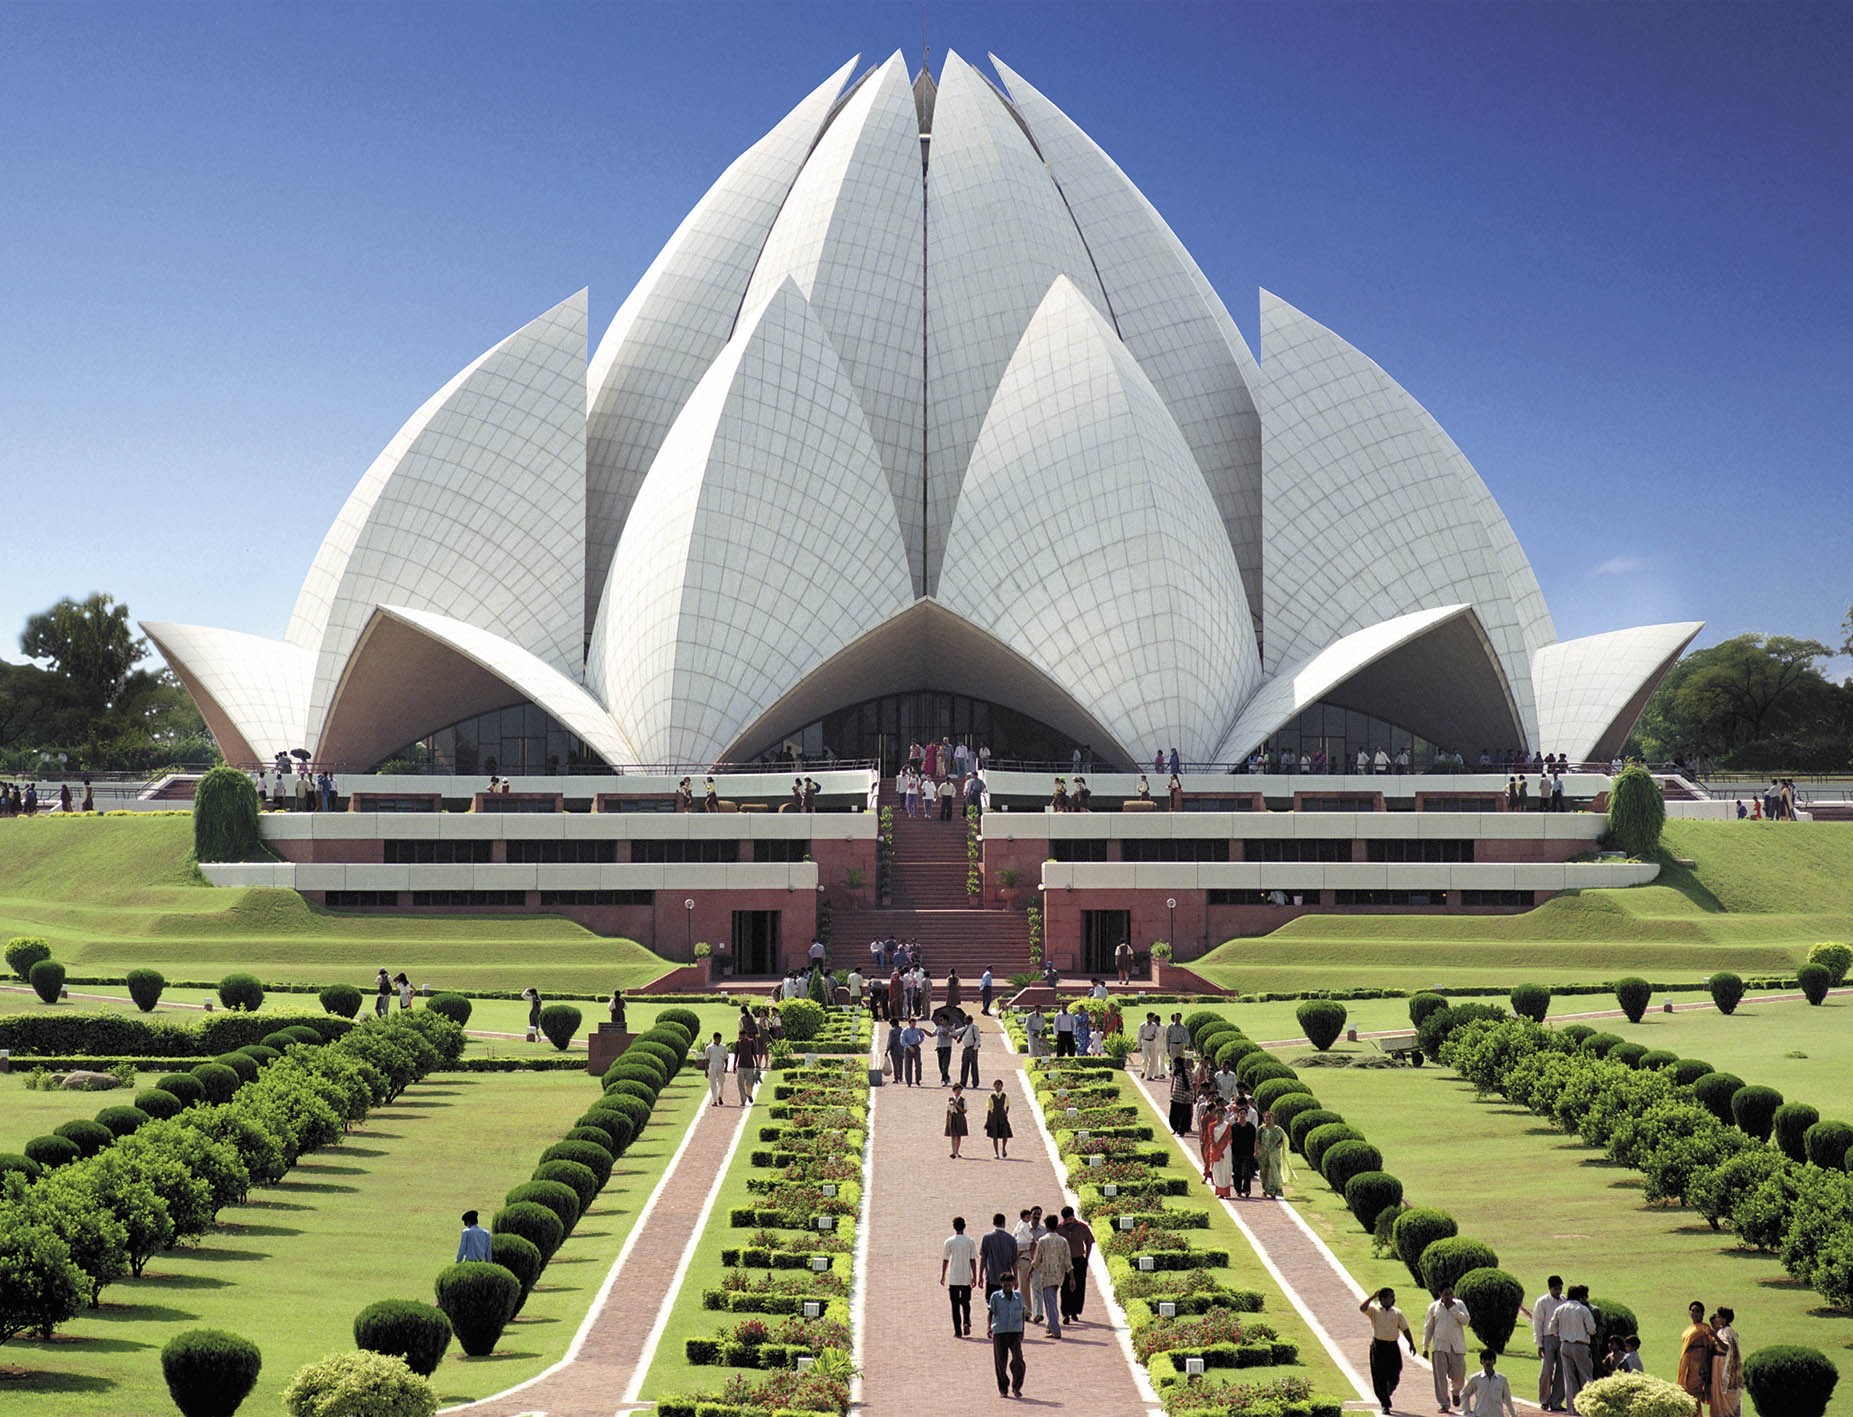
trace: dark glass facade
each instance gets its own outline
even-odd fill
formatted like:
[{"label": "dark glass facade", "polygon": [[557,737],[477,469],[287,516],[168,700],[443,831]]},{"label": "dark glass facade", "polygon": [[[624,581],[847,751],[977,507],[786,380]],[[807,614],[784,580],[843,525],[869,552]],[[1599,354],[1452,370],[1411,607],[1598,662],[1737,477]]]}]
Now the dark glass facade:
[{"label": "dark glass facade", "polygon": [[[990,748],[995,762],[1022,761],[1066,765],[1074,749],[1084,745],[1029,716],[997,704],[950,692],[922,691],[870,699],[836,710],[764,746],[759,760],[777,760],[791,755],[813,761],[826,758],[879,760],[883,772],[898,770],[912,742],[942,739]],[[1105,745],[1092,745],[1103,767],[1111,754]]]},{"label": "dark glass facade", "polygon": [[395,751],[375,770],[401,769],[470,775],[553,775],[606,767],[602,759],[577,737],[534,704],[522,703],[459,720]]},{"label": "dark glass facade", "polygon": [[[1373,756],[1381,746],[1393,762],[1406,749],[1411,754],[1410,771],[1423,772],[1434,766],[1437,747],[1409,730],[1355,710],[1320,703],[1309,708],[1276,732],[1263,747],[1277,754],[1279,772],[1298,771],[1302,754],[1308,759],[1309,770],[1331,772],[1354,772],[1360,748]],[[1324,752],[1324,767],[1319,767],[1318,754]]]}]

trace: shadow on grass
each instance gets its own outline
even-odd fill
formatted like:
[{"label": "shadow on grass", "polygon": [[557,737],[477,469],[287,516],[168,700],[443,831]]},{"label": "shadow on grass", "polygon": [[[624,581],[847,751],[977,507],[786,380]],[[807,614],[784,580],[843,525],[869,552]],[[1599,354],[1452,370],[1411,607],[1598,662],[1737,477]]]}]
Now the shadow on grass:
[{"label": "shadow on grass", "polygon": [[296,1174],[329,1175],[362,1175],[367,1173],[366,1167],[338,1165],[326,1162],[300,1163],[296,1169]]},{"label": "shadow on grass", "polygon": [[0,1364],[0,1394],[59,1393],[103,1393],[114,1389],[117,1384],[112,1380],[83,1374],[27,1370],[22,1367],[7,1367]]},{"label": "shadow on grass", "polygon": [[106,1300],[102,1308],[84,1311],[81,1318],[100,1323],[139,1323],[143,1322],[182,1323],[196,1320],[199,1316],[194,1312],[157,1304],[112,1304]]},{"label": "shadow on grass", "polygon": [[331,1194],[354,1193],[359,1189],[355,1186],[331,1182],[325,1183],[293,1183],[292,1188],[296,1192],[311,1194]]},{"label": "shadow on grass", "polygon": [[153,1288],[160,1289],[215,1289],[229,1287],[230,1281],[211,1276],[186,1273],[158,1272],[147,1272],[132,1282],[139,1289]]},{"label": "shadow on grass", "polygon": [[212,1264],[229,1263],[240,1263],[265,1260],[272,1258],[269,1252],[253,1250],[213,1247],[203,1247],[190,1251],[190,1259]]},{"label": "shadow on grass", "polygon": [[262,1224],[249,1224],[234,1222],[228,1222],[220,1227],[222,1233],[236,1237],[252,1236],[259,1237],[292,1237],[304,1233],[297,1227]]},{"label": "shadow on grass", "polygon": [[341,1149],[342,1156],[369,1158],[376,1158],[388,1154],[384,1149],[376,1148],[366,1148],[349,1145],[344,1145]]}]

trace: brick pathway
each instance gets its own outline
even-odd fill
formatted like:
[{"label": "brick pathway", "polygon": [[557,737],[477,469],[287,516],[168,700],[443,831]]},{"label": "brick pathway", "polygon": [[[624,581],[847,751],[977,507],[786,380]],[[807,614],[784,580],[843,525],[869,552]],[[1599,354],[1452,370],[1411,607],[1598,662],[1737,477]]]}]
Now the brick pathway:
[{"label": "brick pathway", "polygon": [[[445,1409],[445,1413],[481,1417],[605,1417],[640,1405],[624,1406],[622,1398],[636,1376],[644,1348],[662,1307],[674,1299],[675,1283],[692,1230],[722,1170],[724,1158],[743,1124],[742,1112],[734,1106],[711,1108],[703,1099],[685,1149],[658,1186],[653,1206],[631,1235],[595,1300],[588,1324],[560,1363],[523,1385],[478,1402]],[[668,1134],[661,1143],[671,1148],[681,1145],[682,1134]],[[603,1195],[586,1214],[595,1219],[607,1202]],[[637,1203],[626,1195],[623,1204]]]},{"label": "brick pathway", "polygon": [[[999,1210],[1015,1225],[1020,1208],[1062,1204],[1065,1192],[1051,1151],[1037,1131],[1020,1058],[1009,1052],[993,1021],[981,1018],[985,1036],[981,1054],[984,1091],[997,1076],[1005,1079],[1015,1137],[1007,1160],[993,1159],[990,1141],[982,1133],[983,1099],[973,1097],[964,1160],[950,1160],[942,1126],[949,1090],[938,1087],[935,1054],[926,1049],[925,1086],[913,1090],[890,1083],[874,1091],[873,1115],[860,1410],[873,1414],[899,1413],[916,1404],[937,1412],[997,1411],[1010,1407],[996,1392],[990,1344],[983,1338],[982,1294],[975,1296],[972,1338],[953,1338],[948,1301],[938,1282],[942,1245],[955,1214],[967,1218],[967,1233],[979,1239]],[[1089,1278],[1085,1319],[1053,1342],[1032,1324],[1025,1338],[1025,1406],[1132,1417],[1150,1408],[1134,1380],[1130,1359],[1103,1303],[1104,1267],[1098,1254]]]}]

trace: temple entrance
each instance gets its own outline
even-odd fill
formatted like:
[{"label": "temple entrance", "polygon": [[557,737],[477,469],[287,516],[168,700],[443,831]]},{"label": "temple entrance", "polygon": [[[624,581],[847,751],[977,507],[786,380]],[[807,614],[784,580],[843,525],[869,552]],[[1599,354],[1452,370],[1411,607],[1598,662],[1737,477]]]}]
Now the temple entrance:
[{"label": "temple entrance", "polygon": [[1081,964],[1083,974],[1105,978],[1115,974],[1115,950],[1122,941],[1130,941],[1130,913],[1124,910],[1083,910],[1082,915]]},{"label": "temple entrance", "polygon": [[732,917],[732,952],[735,974],[749,976],[770,976],[779,972],[782,911],[734,911]]}]

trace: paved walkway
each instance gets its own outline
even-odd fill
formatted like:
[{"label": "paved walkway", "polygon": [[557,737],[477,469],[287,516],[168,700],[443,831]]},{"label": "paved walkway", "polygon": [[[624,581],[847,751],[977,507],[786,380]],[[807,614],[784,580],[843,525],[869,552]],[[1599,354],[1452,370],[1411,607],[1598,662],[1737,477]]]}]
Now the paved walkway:
[{"label": "paved walkway", "polygon": [[[974,1296],[973,1337],[953,1338],[948,1299],[938,1283],[942,1247],[955,1214],[966,1217],[968,1234],[980,1239],[999,1210],[1015,1225],[1019,1209],[1070,1203],[1049,1142],[1039,1132],[1022,1066],[990,1019],[983,1019],[982,1090],[1002,1076],[1011,1099],[1012,1140],[1008,1160],[993,1159],[990,1141],[982,1134],[983,1098],[973,1095],[964,1159],[952,1161],[943,1128],[948,1090],[938,1086],[935,1053],[926,1049],[926,1086],[911,1089],[889,1083],[873,1092],[872,1157],[863,1301],[862,1412],[891,1415],[916,1405],[937,1412],[995,1411],[1004,1406],[996,1392],[990,1343],[983,1338],[982,1292]],[[1084,1321],[1053,1342],[1032,1324],[1023,1345],[1027,1368],[1023,1404],[1041,1409],[1133,1417],[1152,1408],[1135,1379],[1123,1327],[1108,1310],[1104,1257],[1097,1254],[1089,1279]]]}]

